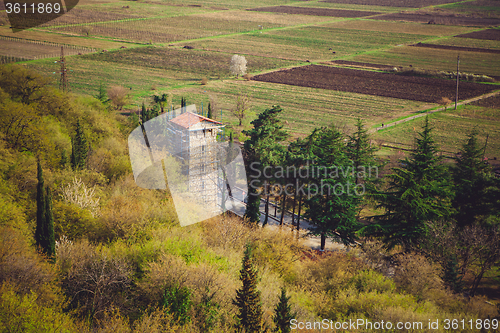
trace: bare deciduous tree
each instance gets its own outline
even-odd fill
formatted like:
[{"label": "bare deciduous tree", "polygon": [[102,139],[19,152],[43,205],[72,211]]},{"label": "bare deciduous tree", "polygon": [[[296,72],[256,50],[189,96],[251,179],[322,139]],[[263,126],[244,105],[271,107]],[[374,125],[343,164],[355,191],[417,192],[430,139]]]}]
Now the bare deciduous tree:
[{"label": "bare deciduous tree", "polygon": [[233,55],[231,59],[230,68],[231,74],[236,75],[237,78],[239,75],[243,75],[246,73],[247,67],[247,62],[244,56],[236,55],[237,54]]},{"label": "bare deciduous tree", "polygon": [[129,90],[126,88],[122,86],[112,86],[107,90],[108,96],[108,97],[113,105],[116,107],[114,108],[121,110],[128,102],[128,96]]},{"label": "bare deciduous tree", "polygon": [[94,217],[99,215],[99,202],[100,198],[96,197],[95,188],[90,188],[85,185],[82,180],[75,177],[72,182],[66,186],[62,186],[62,193],[61,195],[64,201],[74,204],[80,207],[80,208],[89,210]]},{"label": "bare deciduous tree", "polygon": [[249,106],[249,100],[247,95],[245,94],[241,94],[237,96],[235,109],[231,111],[234,116],[239,120],[239,126],[243,125],[242,124],[243,119],[246,117]]}]

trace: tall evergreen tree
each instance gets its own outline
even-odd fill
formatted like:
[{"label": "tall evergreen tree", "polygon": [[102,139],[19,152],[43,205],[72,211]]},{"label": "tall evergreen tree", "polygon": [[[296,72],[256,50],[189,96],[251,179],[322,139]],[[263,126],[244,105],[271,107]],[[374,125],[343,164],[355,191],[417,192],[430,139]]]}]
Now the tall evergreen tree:
[{"label": "tall evergreen tree", "polygon": [[37,189],[37,216],[35,234],[35,241],[37,246],[42,252],[51,257],[55,254],[54,224],[52,210],[52,197],[49,188],[44,186],[43,172],[40,161],[37,162],[37,176],[38,180]]},{"label": "tall evergreen tree", "polygon": [[455,217],[458,227],[462,228],[466,226],[474,223],[477,216],[488,215],[488,203],[491,197],[486,191],[492,184],[489,180],[488,174],[492,171],[488,165],[484,163],[482,156],[484,150],[479,145],[477,138],[477,131],[473,130],[469,135],[460,152],[453,170],[453,176],[455,184],[455,196],[453,202],[453,207],[456,211]]},{"label": "tall evergreen tree", "polygon": [[36,223],[35,236],[35,240],[37,247],[41,248],[42,246],[44,237],[43,237],[45,225],[45,211],[46,205],[44,184],[43,173],[40,161],[37,161],[37,177],[38,181],[37,186],[37,208]]},{"label": "tall evergreen tree", "polygon": [[182,97],[181,98],[181,108],[183,108],[187,106],[187,103],[186,98]]},{"label": "tall evergreen tree", "polygon": [[75,136],[72,141],[72,146],[71,163],[73,170],[80,170],[85,167],[88,151],[89,150],[88,141],[84,133],[83,128],[79,120],[77,120],[76,131]]},{"label": "tall evergreen tree", "polygon": [[54,221],[52,211],[52,196],[49,188],[47,185],[46,189],[45,202],[45,217],[43,235],[44,240],[43,241],[42,248],[44,249],[44,253],[51,257],[55,254],[55,244],[54,225]]},{"label": "tall evergreen tree", "polygon": [[312,132],[312,145],[311,149],[313,161],[310,162],[310,177],[309,192],[311,196],[305,201],[308,208],[305,216],[309,218],[313,226],[311,231],[321,236],[321,249],[324,250],[326,237],[340,238],[343,243],[349,244],[354,242],[355,234],[360,227],[356,219],[357,207],[359,202],[359,198],[356,192],[351,163],[345,154],[344,139],[341,133],[337,129],[324,127]]},{"label": "tall evergreen tree", "polygon": [[211,105],[210,101],[208,104],[207,110],[208,108],[207,117],[207,118],[214,119],[214,115]]},{"label": "tall evergreen tree", "polygon": [[102,83],[102,81],[99,86],[97,95],[95,95],[95,98],[99,100],[103,103],[107,102],[108,100],[106,89]]},{"label": "tall evergreen tree", "polygon": [[242,283],[242,287],[236,291],[236,298],[233,302],[238,308],[236,329],[240,332],[251,333],[260,333],[262,328],[262,307],[260,299],[260,293],[257,289],[257,272],[253,265],[252,253],[251,246],[247,244],[242,262],[242,268],[240,271],[240,279]]},{"label": "tall evergreen tree", "polygon": [[281,107],[274,105],[271,109],[266,109],[263,113],[259,114],[258,118],[252,121],[253,128],[242,132],[250,137],[245,141],[244,148],[244,153],[247,175],[249,178],[249,195],[245,215],[251,222],[258,223],[260,220],[260,213],[259,209],[260,203],[260,196],[257,189],[262,185],[262,177],[259,178],[259,174],[258,170],[262,170],[264,165],[276,165],[282,160],[285,150],[282,142],[288,137],[287,131],[282,130],[283,126],[279,118],[279,114],[283,111]]},{"label": "tall evergreen tree", "polygon": [[443,165],[436,146],[431,134],[432,130],[426,116],[423,128],[416,139],[416,149],[412,152],[410,157],[400,161],[402,166],[398,168],[393,168],[393,173],[389,176],[389,186],[387,191],[378,191],[373,195],[379,201],[379,208],[385,208],[385,214],[375,216],[375,222],[363,228],[363,233],[368,235],[383,236],[387,246],[390,248],[398,244],[402,245],[408,248],[417,247],[420,240],[427,235],[428,231],[427,223],[438,219],[450,217],[451,209],[451,201],[452,193],[447,171]]},{"label": "tall evergreen tree", "polygon": [[455,293],[460,293],[465,285],[462,280],[463,276],[459,272],[459,267],[457,259],[455,255],[453,255],[446,261],[443,273],[443,280],[446,285]]},{"label": "tall evergreen tree", "polygon": [[[358,117],[356,124],[356,130],[349,138],[347,146],[347,151],[348,157],[352,160],[355,173],[355,183],[358,184],[360,183],[361,179],[360,175],[362,174],[360,168],[369,168],[375,165],[374,155],[373,155],[376,149],[373,145],[372,147],[367,131],[364,127],[362,120]],[[365,177],[367,176],[365,173]]]},{"label": "tall evergreen tree", "polygon": [[291,330],[290,321],[295,318],[296,314],[292,313],[290,304],[289,303],[290,297],[287,297],[285,288],[281,288],[281,293],[278,304],[276,306],[274,311],[275,313],[273,320],[275,324],[275,328],[274,331],[278,333],[289,333]]}]

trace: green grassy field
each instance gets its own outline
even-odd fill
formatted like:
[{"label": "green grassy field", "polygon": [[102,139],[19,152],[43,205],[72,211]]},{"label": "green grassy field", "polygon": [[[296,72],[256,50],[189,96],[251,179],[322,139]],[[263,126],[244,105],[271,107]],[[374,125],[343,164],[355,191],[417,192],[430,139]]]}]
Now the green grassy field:
[{"label": "green grassy field", "polygon": [[407,46],[401,46],[388,50],[362,54],[358,56],[351,57],[349,60],[396,66],[411,66],[423,69],[445,71],[456,71],[457,54],[460,54],[460,70],[467,73],[500,76],[500,57],[496,54],[473,52],[466,52],[460,51],[423,48]]},{"label": "green grassy field", "polygon": [[[500,118],[498,109],[485,108],[477,106],[467,105],[456,110],[450,109],[444,112],[435,113],[429,116],[432,125],[436,143],[440,146],[440,149],[448,153],[453,153],[458,151],[461,147],[468,134],[475,128],[478,132],[478,136],[480,144],[484,145],[487,135],[489,135],[487,148],[485,156],[489,158],[497,157],[500,160]],[[419,131],[424,121],[424,117],[372,134],[374,138],[387,144],[402,144],[406,148],[411,148],[417,131]]]},{"label": "green grassy field", "polygon": [[[230,111],[234,107],[236,96],[241,93],[249,94],[253,116],[275,103],[286,109],[283,118],[292,137],[307,135],[314,127],[332,123],[349,128],[358,117],[364,119],[368,126],[373,126],[429,109],[437,105],[381,97],[234,79],[229,74],[229,60],[232,54],[244,54],[248,62],[248,72],[253,74],[305,64],[306,60],[317,62],[342,59],[396,66],[410,66],[425,69],[452,71],[456,69],[456,51],[411,47],[406,45],[420,42],[447,45],[500,49],[500,42],[452,37],[477,30],[477,28],[372,20],[364,18],[343,18],[247,11],[244,9],[264,6],[281,5],[390,12],[401,12],[409,9],[383,6],[367,6],[309,1],[260,0],[250,3],[239,0],[201,1],[184,2],[179,0],[142,2],[105,0],[85,0],[71,13],[45,27],[19,32],[16,37],[77,45],[83,45],[110,52],[68,57],[69,79],[73,92],[95,95],[101,83],[107,86],[122,85],[130,89],[131,101],[128,108],[135,108],[143,102],[149,103],[153,93],[168,92],[173,96],[173,104],[177,106],[181,96],[188,97],[190,103],[206,104],[210,96],[215,97],[223,111],[221,116],[233,126],[237,121]],[[461,71],[489,75],[500,75],[500,59],[496,54],[461,52]],[[27,64],[53,76],[58,69],[52,58],[33,62]],[[448,119],[472,126],[477,121],[484,121],[473,116]],[[461,12],[465,4],[437,6],[447,12]],[[447,133],[450,141],[445,144],[452,147],[453,141],[464,136],[463,131]],[[9,36],[14,35],[5,27],[0,27],[0,35]],[[83,27],[91,25],[89,36],[84,36]],[[202,86],[199,81],[205,76],[209,79],[208,85]],[[382,139],[390,133],[380,132],[375,136]],[[184,45],[194,46],[193,50],[182,49]],[[487,126],[498,127],[498,123],[494,121]],[[446,114],[432,116],[439,120]],[[434,12],[431,7],[423,11]],[[400,131],[399,126],[391,131]]]}]

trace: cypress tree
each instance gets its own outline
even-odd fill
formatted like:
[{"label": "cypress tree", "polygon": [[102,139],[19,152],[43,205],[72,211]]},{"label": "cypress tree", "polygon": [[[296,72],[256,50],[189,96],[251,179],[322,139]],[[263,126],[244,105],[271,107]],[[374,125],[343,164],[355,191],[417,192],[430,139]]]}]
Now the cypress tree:
[{"label": "cypress tree", "polygon": [[240,271],[240,279],[242,282],[242,287],[237,291],[235,300],[232,303],[238,307],[237,322],[236,328],[239,332],[243,331],[246,333],[257,333],[261,332],[262,326],[262,306],[260,300],[260,293],[257,289],[257,271],[254,269],[250,245],[247,244],[242,262],[242,268]]},{"label": "cypress tree", "polygon": [[42,247],[43,241],[43,231],[45,227],[45,213],[46,203],[44,189],[44,184],[43,173],[40,161],[38,161],[37,166],[37,177],[38,181],[37,188],[37,210],[36,221],[35,240],[37,247]]},{"label": "cypress tree", "polygon": [[288,303],[290,298],[286,296],[286,292],[285,288],[282,288],[280,297],[278,303],[275,308],[275,314],[273,318],[275,325],[275,332],[280,333],[288,333],[291,331],[290,322],[297,315],[292,313],[290,304]]},{"label": "cypress tree", "polygon": [[211,107],[211,103],[209,101],[208,106],[207,118],[214,119],[213,116],[213,112]]},{"label": "cypress tree", "polygon": [[75,136],[72,141],[72,146],[71,163],[73,170],[80,170],[84,168],[86,163],[87,156],[89,148],[87,139],[84,133],[81,125],[78,119],[77,123]]},{"label": "cypress tree", "polygon": [[43,237],[44,239],[42,247],[43,247],[44,253],[51,257],[55,254],[55,244],[54,225],[54,221],[52,211],[52,196],[49,188],[47,185],[46,189],[45,204],[45,223],[43,233]]},{"label": "cypress tree", "polygon": [[181,97],[181,108],[183,108],[187,106],[187,102],[185,98],[183,97]]}]

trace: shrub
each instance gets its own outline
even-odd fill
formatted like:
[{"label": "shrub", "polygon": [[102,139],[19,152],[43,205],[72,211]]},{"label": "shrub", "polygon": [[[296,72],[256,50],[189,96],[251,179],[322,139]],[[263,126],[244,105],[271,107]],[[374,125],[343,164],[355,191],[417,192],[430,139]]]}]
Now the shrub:
[{"label": "shrub", "polygon": [[38,296],[35,292],[27,293],[19,293],[17,286],[11,283],[3,282],[0,286],[0,332],[46,333],[61,332],[67,333],[76,331],[74,325],[69,315],[62,313],[61,309],[56,306],[50,306],[39,304],[38,300]]},{"label": "shrub", "polygon": [[116,109],[120,110],[128,103],[128,99],[129,89],[126,88],[122,86],[117,86],[115,85],[108,88],[107,93],[110,100],[112,104]]},{"label": "shrub", "polygon": [[244,79],[246,79],[248,81],[252,80],[253,76],[251,74],[247,73],[245,75],[244,73],[244,77],[243,75]]},{"label": "shrub", "polygon": [[206,77],[202,77],[201,81],[201,85],[205,85],[208,84],[208,78]]}]

